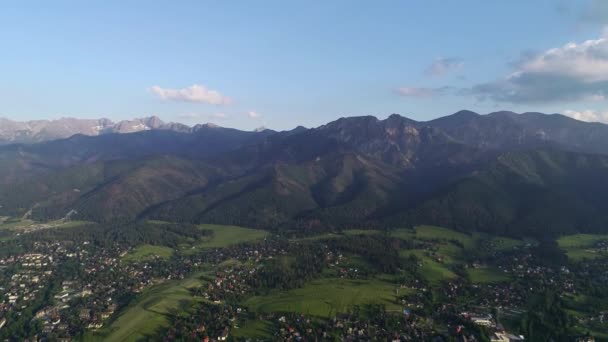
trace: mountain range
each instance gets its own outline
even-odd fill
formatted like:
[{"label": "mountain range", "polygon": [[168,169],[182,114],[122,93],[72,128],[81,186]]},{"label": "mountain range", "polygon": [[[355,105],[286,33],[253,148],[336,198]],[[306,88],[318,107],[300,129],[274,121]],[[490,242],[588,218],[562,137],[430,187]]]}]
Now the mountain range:
[{"label": "mountain range", "polygon": [[115,122],[105,118],[97,119],[64,118],[53,120],[14,121],[4,118],[0,118],[0,145],[15,144],[15,143],[28,144],[53,140],[70,137],[78,134],[90,136],[96,136],[104,134],[117,133],[130,133],[149,130],[171,130],[181,132],[188,132],[196,129],[196,127],[191,127],[178,123],[166,123],[155,116]]},{"label": "mountain range", "polygon": [[582,122],[557,114],[499,112],[482,115],[467,110],[430,121],[417,121],[395,114],[383,120],[371,116],[342,118],[319,127],[309,129],[302,127],[280,132],[265,130],[249,132],[209,125],[186,129],[162,128],[164,124],[152,125],[156,128],[128,134],[108,133],[93,136],[77,135],[70,138],[32,144],[16,144],[0,147],[0,215],[33,218],[43,220],[60,218],[73,211],[77,218],[100,222],[129,221],[141,219],[232,224],[293,231],[332,230],[355,227],[368,228],[391,228],[423,224],[436,224],[464,231],[481,231],[513,236],[540,236],[576,232],[608,232],[608,125]]}]

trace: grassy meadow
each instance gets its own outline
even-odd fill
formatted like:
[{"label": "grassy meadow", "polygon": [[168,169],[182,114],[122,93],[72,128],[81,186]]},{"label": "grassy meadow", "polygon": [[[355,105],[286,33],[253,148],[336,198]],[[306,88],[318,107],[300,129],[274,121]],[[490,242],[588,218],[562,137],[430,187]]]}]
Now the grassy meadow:
[{"label": "grassy meadow", "polygon": [[213,232],[212,235],[196,243],[189,248],[193,249],[221,248],[242,243],[255,241],[264,239],[269,233],[266,231],[236,226],[205,224],[201,224],[200,229],[209,230]]},{"label": "grassy meadow", "polygon": [[128,262],[140,262],[152,259],[156,257],[167,259],[171,257],[173,253],[173,249],[165,246],[158,246],[145,244],[137,247],[123,257],[122,260]]},{"label": "grassy meadow", "polygon": [[576,262],[585,259],[593,259],[601,257],[607,257],[608,253],[594,250],[593,246],[597,243],[603,240],[608,240],[608,235],[604,234],[574,234],[560,237],[557,241],[559,247],[564,250],[570,260]]},{"label": "grassy meadow", "polygon": [[357,280],[338,278],[325,278],[311,281],[305,287],[270,294],[262,296],[253,296],[244,303],[249,309],[258,312],[295,312],[322,317],[330,317],[338,313],[344,312],[354,305],[370,303],[378,303],[385,304],[388,310],[399,310],[400,306],[395,301],[395,284],[382,279]]}]

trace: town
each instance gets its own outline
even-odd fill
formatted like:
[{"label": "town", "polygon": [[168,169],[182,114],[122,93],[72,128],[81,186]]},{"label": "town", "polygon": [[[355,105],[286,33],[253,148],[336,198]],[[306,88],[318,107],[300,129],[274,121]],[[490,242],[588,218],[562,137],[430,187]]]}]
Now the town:
[{"label": "town", "polygon": [[[62,239],[67,227],[61,233],[46,230],[43,235],[27,234],[27,240],[12,240],[13,247],[23,242],[29,248],[6,252],[0,259],[0,287],[4,294],[0,308],[0,335],[9,340],[47,340],[70,341],[98,335],[101,340],[105,330],[124,314],[137,299],[158,286],[195,277],[198,285],[188,288],[190,298],[184,310],[170,315],[171,325],[157,327],[164,340],[251,340],[247,327],[263,324],[265,335],[256,339],[302,340],[335,338],[350,340],[378,338],[382,340],[413,340],[524,341],[524,331],[517,323],[529,315],[531,298],[552,292],[557,297],[546,300],[572,301],[586,294],[606,291],[597,287],[608,279],[608,259],[586,259],[578,263],[550,264],[539,253],[538,245],[527,243],[470,256],[466,262],[453,262],[454,252],[468,248],[457,240],[417,237],[425,231],[420,228],[404,237],[398,232],[387,236],[370,231],[352,231],[341,235],[295,238],[267,235],[263,238],[194,250],[184,245],[169,257],[153,253],[139,260],[128,260],[138,248],[127,243],[100,244],[96,237],[83,234],[77,239]],[[290,297],[285,299],[289,304],[273,308],[255,307],[256,298],[266,299],[298,292],[324,279],[350,286],[357,284],[378,284],[368,289],[388,299],[380,301],[368,300],[331,308],[327,313],[318,309],[289,309],[297,306]],[[590,313],[573,318],[567,323],[602,332],[607,326],[605,308],[599,303]],[[476,281],[470,275],[495,273],[496,281]],[[198,239],[213,240],[222,227],[203,233]],[[446,274],[442,279],[435,279],[427,268],[432,265]],[[580,341],[593,340],[581,331]]]}]

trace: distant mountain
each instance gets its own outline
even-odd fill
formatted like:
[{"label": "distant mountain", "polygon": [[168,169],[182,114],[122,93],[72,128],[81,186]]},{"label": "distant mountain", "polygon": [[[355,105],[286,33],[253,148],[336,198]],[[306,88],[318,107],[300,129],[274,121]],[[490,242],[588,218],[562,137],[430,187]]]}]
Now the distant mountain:
[{"label": "distant mountain", "polygon": [[104,134],[117,133],[130,133],[151,130],[171,130],[181,132],[190,132],[191,128],[185,125],[177,123],[165,123],[156,116],[122,121],[116,123],[108,119],[87,119],[65,118],[54,120],[39,120],[22,122],[9,120],[4,118],[0,118],[0,145],[15,144],[15,143],[28,144],[66,138],[78,134],[90,136],[96,136]]},{"label": "distant mountain", "polygon": [[[277,132],[269,130],[246,132],[209,125],[198,125],[184,132],[173,129],[154,129],[128,134],[78,135],[66,139],[30,145],[13,145],[0,148],[0,215],[18,216],[27,214],[40,219],[61,217],[75,209],[78,218],[99,221],[126,221],[144,218],[178,221],[234,224],[277,229],[309,229],[322,230],[355,227],[393,227],[424,223],[438,224],[465,231],[485,231],[517,236],[534,236],[567,232],[608,231],[608,177],[608,125],[581,122],[559,115],[502,112],[480,115],[466,110],[431,121],[419,122],[395,114],[382,121],[372,116],[342,118],[316,128]],[[147,122],[146,127],[162,127],[161,123]]]},{"label": "distant mountain", "polygon": [[[69,207],[75,207],[79,203],[94,203],[90,198],[101,198],[92,194],[100,191],[122,179],[141,178],[137,183],[152,191],[159,185],[175,182],[174,189],[191,190],[186,184],[199,184],[202,180],[181,181],[181,179],[192,179],[195,173],[185,165],[259,141],[270,135],[273,131],[250,132],[210,125],[201,125],[193,128],[189,134],[170,130],[149,130],[126,134],[112,133],[95,136],[75,135],[69,138],[34,144],[0,146],[0,211],[13,216],[21,216],[33,208],[34,217],[53,217]],[[134,188],[123,186],[120,192],[115,191],[111,202],[119,206],[114,212],[109,210],[101,212],[104,216],[95,215],[99,220],[122,217],[129,213],[131,218],[138,213],[120,201],[138,201]],[[146,195],[141,205],[140,210],[172,197],[167,188],[161,187],[158,195]],[[170,174],[163,173],[164,163],[170,169]],[[145,174],[155,175],[161,178],[141,177]],[[181,173],[175,171],[177,167],[183,167]],[[120,184],[135,184],[133,181]],[[123,200],[118,197],[128,197]]]},{"label": "distant mountain", "polygon": [[568,150],[592,153],[608,154],[608,124],[582,122],[560,114],[525,113],[521,114],[505,111],[491,113],[486,115],[482,115],[468,111],[461,111],[454,114],[418,124],[431,126],[440,129],[456,140],[471,146],[486,149],[526,149],[553,144]]},{"label": "distant mountain", "polygon": [[537,236],[583,232],[608,232],[608,161],[608,157],[603,155],[594,155],[554,150],[532,150],[528,151],[511,152],[500,155],[496,160],[470,175],[439,189],[424,200],[398,215],[396,219],[387,219],[388,222],[401,222],[405,220],[416,223],[443,225],[466,231],[480,231],[503,235],[522,236]]}]

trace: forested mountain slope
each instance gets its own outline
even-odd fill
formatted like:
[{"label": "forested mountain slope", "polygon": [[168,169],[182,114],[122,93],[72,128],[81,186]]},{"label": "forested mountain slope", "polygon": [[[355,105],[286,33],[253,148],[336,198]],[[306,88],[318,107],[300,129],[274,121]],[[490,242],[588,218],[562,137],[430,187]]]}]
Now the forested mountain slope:
[{"label": "forested mountain slope", "polygon": [[14,216],[29,214],[38,219],[60,218],[73,209],[79,218],[97,221],[126,221],[149,218],[173,221],[225,223],[269,228],[326,230],[350,227],[391,227],[423,223],[434,223],[463,230],[478,230],[518,236],[571,231],[604,231],[606,224],[608,177],[607,169],[608,126],[581,122],[557,115],[501,112],[484,115],[463,111],[428,122],[419,122],[397,115],[381,120],[371,116],[343,118],[314,129],[297,128],[291,131],[248,132],[202,125],[192,132],[184,133],[167,130],[92,137],[79,136],[35,145],[16,145],[0,148],[0,214]]}]

